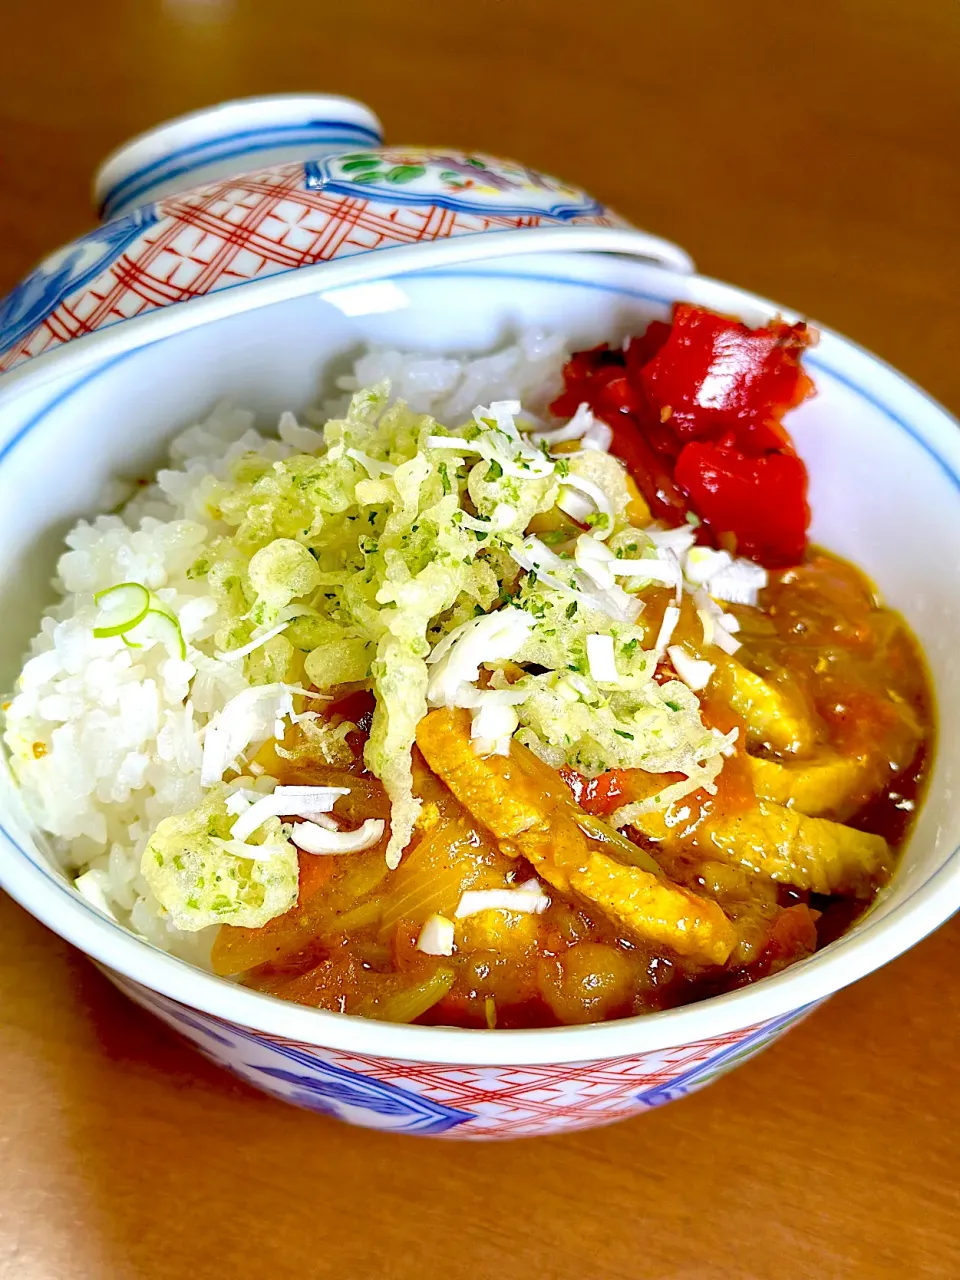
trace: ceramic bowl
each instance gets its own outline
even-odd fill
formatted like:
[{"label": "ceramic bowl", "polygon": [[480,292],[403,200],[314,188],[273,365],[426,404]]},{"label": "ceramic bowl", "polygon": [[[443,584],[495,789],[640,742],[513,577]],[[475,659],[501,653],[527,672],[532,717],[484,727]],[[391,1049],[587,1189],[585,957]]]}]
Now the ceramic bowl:
[{"label": "ceramic bowl", "polygon": [[[819,393],[791,417],[791,431],[810,469],[814,538],[862,566],[914,628],[927,653],[941,715],[939,751],[927,799],[894,881],[854,930],[804,962],[744,990],[664,1013],[593,1026],[494,1032],[384,1024],[287,1004],[204,973],[152,947],[102,915],[76,893],[30,831],[8,786],[0,803],[0,883],[31,913],[94,959],[115,984],[221,1064],[262,1090],[304,1107],[364,1125],[413,1133],[479,1138],[540,1134],[606,1123],[683,1096],[750,1057],[837,990],[894,958],[944,921],[960,904],[960,808],[956,803],[960,749],[960,667],[955,656],[960,594],[944,567],[960,556],[960,434],[950,416],[894,370],[840,336],[826,331],[807,361]],[[0,643],[0,685],[10,686],[46,595],[45,588],[66,524],[94,510],[109,478],[152,470],[168,438],[226,394],[270,420],[316,401],[322,380],[365,342],[440,352],[483,353],[527,325],[561,331],[575,347],[622,338],[686,298],[759,324],[784,308],[686,271],[688,260],[612,256],[608,244],[533,243],[556,226],[459,238],[457,260],[429,256],[436,244],[365,256],[367,275],[357,277],[353,259],[302,266],[221,294],[222,306],[204,312],[212,297],[152,310],[52,348],[0,378],[0,606],[6,623]],[[116,160],[100,184],[106,201],[127,170]],[[591,225],[587,233],[637,235],[621,227]],[[412,267],[406,254],[424,253],[421,267]]]},{"label": "ceramic bowl", "polygon": [[[684,272],[694,265],[683,249],[634,228],[582,190],[514,162],[448,148],[383,147],[379,120],[362,104],[335,97],[278,96],[230,103],[165,124],[127,143],[104,162],[94,180],[94,200],[105,221],[46,259],[0,304],[0,374],[83,338],[71,356],[96,363],[107,350],[120,350],[294,291],[316,287],[303,268],[337,264],[342,281],[358,282],[409,269],[505,254],[522,245],[524,252],[565,249],[629,253]],[[378,255],[390,251],[389,267]]]}]

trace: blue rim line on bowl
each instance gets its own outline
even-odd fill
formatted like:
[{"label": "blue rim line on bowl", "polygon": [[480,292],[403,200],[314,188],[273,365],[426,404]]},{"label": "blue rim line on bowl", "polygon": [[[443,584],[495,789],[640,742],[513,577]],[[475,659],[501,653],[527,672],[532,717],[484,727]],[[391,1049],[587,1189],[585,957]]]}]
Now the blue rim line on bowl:
[{"label": "blue rim line on bowl", "polygon": [[[106,954],[115,948],[77,943],[81,919],[117,937],[117,950],[126,955],[149,953],[161,974],[154,988],[166,997],[194,1006],[215,1017],[226,1016],[211,1006],[216,1000],[181,993],[182,980],[237,997],[246,1011],[229,1015],[242,1024],[272,1034],[336,1048],[370,1051],[400,1059],[428,1058],[436,1062],[502,1065],[589,1060],[670,1047],[690,1039],[682,1030],[671,1035],[669,1028],[699,1013],[701,1023],[694,1038],[701,1039],[801,1011],[877,967],[861,961],[838,981],[812,981],[810,975],[828,975],[842,958],[844,937],[788,973],[698,1004],[607,1024],[500,1032],[381,1024],[315,1009],[294,1007],[210,974],[153,946],[94,910],[74,890],[36,861],[1,824],[0,835],[25,861],[47,890],[51,885],[66,899],[79,926],[62,935],[132,981],[142,981]],[[580,287],[664,305],[675,300],[670,290],[652,293],[623,286],[546,273],[447,269],[416,273],[423,276],[502,278]],[[960,466],[955,466],[884,400],[817,356],[809,363],[875,408],[923,449],[958,490],[960,486]],[[858,942],[887,930],[912,902],[935,899],[960,877],[960,846],[944,859],[940,867],[885,918],[867,918],[856,930]],[[0,449],[0,466],[9,454],[51,411],[141,348],[120,353],[88,372],[54,397]],[[933,398],[865,349],[818,325],[820,331],[878,364],[939,411],[946,412]],[[911,946],[930,930],[922,928],[903,933],[890,960]],[[439,1031],[446,1046],[441,1052],[427,1050],[427,1041],[436,1041]],[[758,991],[772,1007],[755,1013]],[[755,297],[752,301],[782,312],[789,310]],[[46,924],[46,912],[31,905],[28,909]],[[810,993],[803,999],[788,995],[800,986]],[[345,1034],[337,1033],[344,1023],[351,1024]],[[786,998],[776,999],[778,989],[787,992]],[[704,279],[704,284],[731,287]]]},{"label": "blue rim line on bowl", "polygon": [[98,209],[98,216],[107,220],[118,203],[128,203],[160,183],[169,181],[202,166],[290,146],[305,145],[336,145],[377,147],[381,145],[381,134],[368,126],[336,120],[309,120],[299,124],[277,125],[237,131],[231,134],[181,147],[125,176],[104,194]]}]

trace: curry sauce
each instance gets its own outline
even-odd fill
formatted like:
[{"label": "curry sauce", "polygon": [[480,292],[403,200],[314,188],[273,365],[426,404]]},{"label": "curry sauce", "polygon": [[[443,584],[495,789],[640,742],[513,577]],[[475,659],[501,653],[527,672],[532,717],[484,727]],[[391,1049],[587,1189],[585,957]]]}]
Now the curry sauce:
[{"label": "curry sauce", "polygon": [[[807,956],[851,925],[891,876],[923,790],[935,732],[930,683],[917,644],[899,615],[881,606],[867,578],[838,558],[814,550],[798,567],[774,572],[756,607],[733,607],[742,646],[733,657],[712,658],[717,669],[702,699],[704,722],[738,735],[711,794],[701,789],[662,812],[649,807],[617,832],[608,820],[628,805],[641,808],[671,778],[623,769],[592,778],[552,769],[515,741],[508,757],[480,758],[472,748],[466,713],[434,710],[420,723],[414,761],[415,790],[424,802],[417,831],[397,870],[387,870],[382,844],[349,858],[301,856],[299,901],[291,911],[258,930],[222,927],[214,947],[214,965],[256,989],[309,1005],[390,1020],[476,1027],[532,1027],[605,1020],[673,1007],[749,983]],[[335,813],[350,824],[390,815],[384,791],[361,763],[371,695],[353,687],[332,703],[326,715],[349,723],[353,762],[336,768],[285,742],[269,769],[284,783],[351,786]],[[550,904],[538,915],[490,909],[457,921],[454,953],[435,957],[416,949],[420,929],[434,912],[453,917],[463,892],[525,882],[541,880]],[[654,592],[642,623],[654,635],[670,597]],[[687,600],[676,632],[695,650],[699,633]]]}]

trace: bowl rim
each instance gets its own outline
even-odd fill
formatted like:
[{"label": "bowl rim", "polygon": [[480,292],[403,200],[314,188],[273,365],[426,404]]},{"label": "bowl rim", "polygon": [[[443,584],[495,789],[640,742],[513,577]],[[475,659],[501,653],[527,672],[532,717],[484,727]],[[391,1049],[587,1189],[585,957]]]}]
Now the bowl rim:
[{"label": "bowl rim", "polygon": [[[960,906],[960,848],[954,850],[920,886],[883,918],[869,911],[856,928],[807,960],[743,989],[671,1010],[605,1023],[527,1030],[483,1030],[391,1024],[290,1004],[212,975],[153,946],[90,906],[62,877],[56,878],[36,864],[0,819],[0,885],[36,918],[102,965],[185,1006],[281,1040],[384,1059],[481,1066],[514,1067],[617,1059],[734,1034],[775,1018],[802,1011],[894,959],[948,919]],[[894,419],[960,488],[960,426],[945,408],[886,362],[825,326],[816,326],[837,352],[917,403],[928,415],[928,432],[920,436],[877,392],[823,364],[824,370],[846,381]],[[740,310],[796,315],[758,295],[697,275],[696,286],[738,301]],[[73,383],[68,392],[56,394],[34,417],[35,422],[81,384]],[[677,273],[647,267],[664,281],[664,302]],[[590,283],[582,279],[532,275],[574,285]],[[22,428],[0,451],[0,459],[26,432]],[[384,269],[379,279],[405,274]],[[99,363],[99,372],[111,367],[113,360]],[[610,292],[632,293],[611,285]]]}]

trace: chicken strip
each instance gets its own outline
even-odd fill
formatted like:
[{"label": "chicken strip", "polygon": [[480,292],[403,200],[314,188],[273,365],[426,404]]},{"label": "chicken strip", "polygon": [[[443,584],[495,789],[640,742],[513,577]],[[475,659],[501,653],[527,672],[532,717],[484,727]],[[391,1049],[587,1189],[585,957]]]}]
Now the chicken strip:
[{"label": "chicken strip", "polygon": [[417,742],[428,763],[470,813],[497,838],[507,853],[528,858],[545,881],[562,893],[572,892],[601,910],[611,921],[640,938],[702,963],[724,964],[737,941],[733,926],[716,904],[640,867],[624,865],[589,841],[577,824],[575,805],[562,798],[563,784],[558,778],[556,791],[543,790],[536,777],[536,768],[522,766],[525,748],[513,742],[510,756],[479,757],[472,745],[468,713],[446,708],[432,712],[418,724]]},{"label": "chicken strip", "polygon": [[857,812],[883,784],[883,767],[865,755],[842,755],[831,752],[825,752],[809,761],[787,764],[751,756],[746,757],[752,781],[758,798],[792,809],[810,817],[825,816],[842,821]]},{"label": "chicken strip", "polygon": [[823,894],[864,897],[893,869],[891,851],[884,838],[821,818],[808,817],[794,810],[761,800],[756,809],[740,815],[707,819],[696,832],[697,846],[704,852],[712,851],[730,861],[736,862],[781,883]]},{"label": "chicken strip", "polygon": [[711,692],[728,703],[746,724],[749,745],[797,755],[809,754],[815,745],[816,729],[812,714],[796,687],[776,683],[755,673],[734,659],[726,657],[712,658],[716,666]]}]

